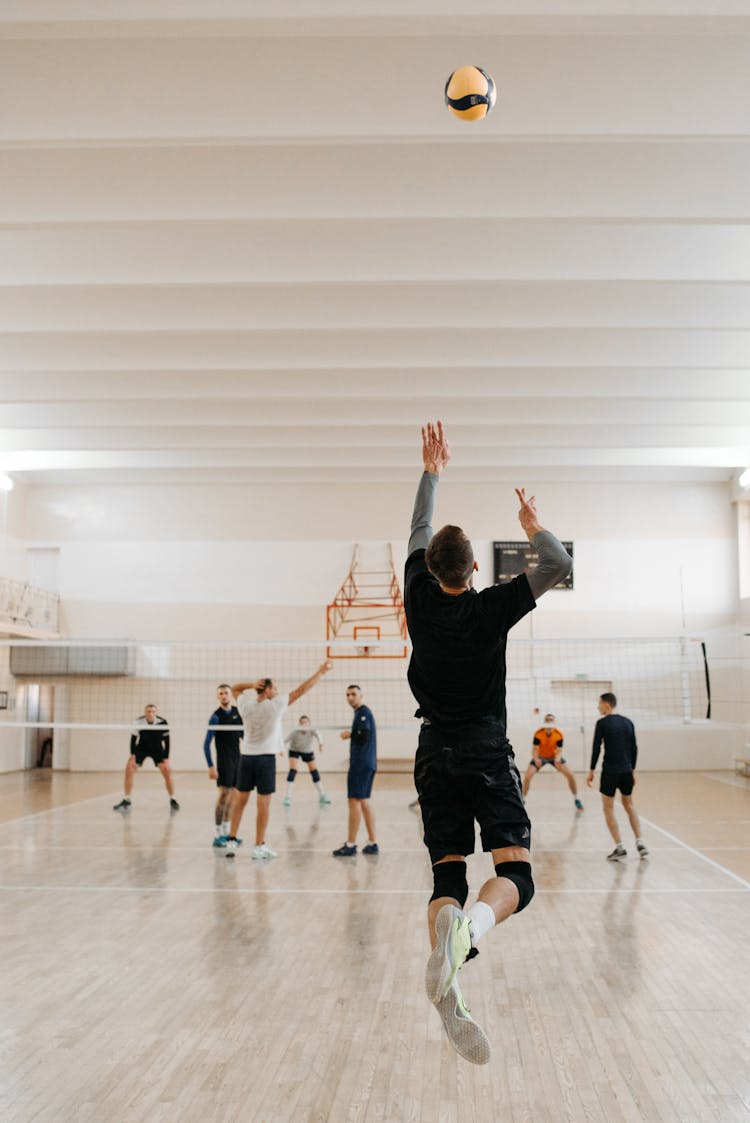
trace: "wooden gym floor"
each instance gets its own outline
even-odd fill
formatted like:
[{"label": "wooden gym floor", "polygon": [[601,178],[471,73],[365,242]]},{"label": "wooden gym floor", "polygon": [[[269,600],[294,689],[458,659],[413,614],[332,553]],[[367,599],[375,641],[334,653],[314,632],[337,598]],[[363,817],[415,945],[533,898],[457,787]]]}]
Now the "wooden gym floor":
[{"label": "wooden gym floor", "polygon": [[[282,808],[283,776],[272,809],[268,840],[280,856],[266,865],[250,859],[254,803],[243,825],[246,844],[233,865],[211,847],[213,790],[201,774],[176,777],[182,811],[170,816],[160,778],[147,770],[137,777],[133,810],[125,819],[111,810],[121,787],[117,774],[13,774],[0,777],[0,928],[4,960],[0,990],[0,1118],[6,1123],[141,1123],[418,1123],[608,1121],[729,1121],[750,1119],[750,973],[747,968],[750,912],[750,782],[725,773],[641,773],[635,792],[652,858],[639,863],[626,830],[627,862],[616,866],[603,860],[610,847],[597,795],[584,790],[585,813],[577,819],[562,777],[540,774],[530,792],[537,894],[531,908],[488,936],[461,978],[464,994],[494,1045],[491,1065],[475,1068],[454,1054],[421,988],[427,949],[423,915],[432,884],[408,776],[378,776],[374,796],[382,856],[335,861],[329,853],[345,835],[344,776],[325,776],[334,805],[318,808],[308,776],[298,776],[292,809]],[[475,855],[468,866],[472,891],[490,873],[489,858]]]}]

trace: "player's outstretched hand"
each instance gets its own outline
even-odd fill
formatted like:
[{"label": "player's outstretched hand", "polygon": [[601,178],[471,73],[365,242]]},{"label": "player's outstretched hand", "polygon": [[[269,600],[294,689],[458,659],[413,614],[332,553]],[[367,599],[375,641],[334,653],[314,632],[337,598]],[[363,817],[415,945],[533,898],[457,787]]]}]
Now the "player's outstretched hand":
[{"label": "player's outstretched hand", "polygon": [[429,421],[421,430],[422,438],[422,452],[425,471],[438,475],[448,463],[451,457],[450,447],[441,421],[437,421],[436,425]]},{"label": "player's outstretched hand", "polygon": [[319,674],[326,674],[332,669],[333,665],[332,661],[326,661],[321,663],[319,667]]},{"label": "player's outstretched hand", "polygon": [[519,521],[524,531],[530,539],[542,528],[539,522],[535,504],[535,496],[526,497],[525,488],[516,488],[515,491],[520,503],[520,508],[518,514]]}]

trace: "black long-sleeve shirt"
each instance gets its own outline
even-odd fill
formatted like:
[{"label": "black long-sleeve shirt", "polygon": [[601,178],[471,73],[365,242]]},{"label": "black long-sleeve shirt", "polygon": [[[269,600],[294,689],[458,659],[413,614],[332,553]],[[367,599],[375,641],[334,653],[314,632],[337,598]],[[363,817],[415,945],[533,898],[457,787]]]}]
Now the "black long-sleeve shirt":
[{"label": "black long-sleeve shirt", "polygon": [[405,610],[413,649],[408,672],[409,685],[419,705],[417,713],[439,727],[447,729],[493,718],[504,732],[506,723],[505,687],[506,667],[505,659],[507,632],[535,606],[536,599],[570,571],[571,559],[557,539],[548,531],[537,532],[533,543],[541,559],[536,570],[478,592],[473,587],[458,595],[445,594],[425,563],[425,550],[434,535],[431,524],[438,476],[425,472],[420,480],[412,520],[405,574]]},{"label": "black long-sleeve shirt", "polygon": [[617,713],[610,713],[597,721],[594,733],[590,769],[595,770],[602,742],[604,746],[604,754],[602,762],[602,772],[613,773],[621,773],[635,770],[637,758],[637,746],[634,726],[631,720]]}]

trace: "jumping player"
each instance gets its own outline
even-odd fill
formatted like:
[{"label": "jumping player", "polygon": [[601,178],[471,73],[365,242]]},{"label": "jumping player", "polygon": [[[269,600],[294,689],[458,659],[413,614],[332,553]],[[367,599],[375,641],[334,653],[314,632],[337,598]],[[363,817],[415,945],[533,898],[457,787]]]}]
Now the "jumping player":
[{"label": "jumping player", "polygon": [[134,723],[135,730],[130,738],[130,755],[125,767],[124,794],[120,802],[112,808],[117,811],[125,812],[130,810],[132,803],[131,797],[134,778],[137,770],[142,767],[145,760],[150,757],[161,773],[170,799],[170,809],[177,812],[180,808],[174,796],[174,786],[169,762],[170,742],[167,720],[157,715],[157,707],[153,704],[147,704],[142,715],[138,717]]},{"label": "jumping player", "polygon": [[617,703],[616,696],[609,691],[600,696],[597,708],[602,716],[597,722],[594,734],[590,769],[586,781],[588,787],[592,786],[602,742],[604,747],[600,785],[605,821],[616,846],[606,859],[610,861],[622,861],[626,856],[614,810],[614,799],[617,789],[621,792],[622,802],[635,837],[636,850],[641,858],[646,858],[650,852],[640,836],[640,821],[632,799],[632,792],[635,785],[635,770],[638,752],[633,723],[622,715],[614,713]]},{"label": "jumping player", "polygon": [[525,799],[534,776],[546,765],[552,765],[566,778],[570,790],[574,797],[574,804],[577,811],[581,812],[585,809],[578,796],[577,783],[562,754],[564,739],[562,731],[556,727],[554,714],[547,713],[544,720],[545,725],[536,730],[533,739],[533,755],[523,779],[523,794]]},{"label": "jumping player", "polygon": [[243,812],[252,790],[257,787],[256,842],[252,855],[253,859],[271,859],[278,855],[266,844],[265,834],[269,816],[271,796],[275,790],[275,759],[277,754],[283,753],[281,722],[287,708],[310,690],[332,667],[331,661],[321,664],[315,673],[288,694],[280,694],[275,681],[269,678],[235,684],[231,688],[244,723],[245,734],[241,749],[235,792],[232,800],[230,832],[226,842],[226,858],[234,858],[239,842],[237,835]]},{"label": "jumping player", "polygon": [[[506,737],[505,680],[505,649],[508,630],[535,607],[536,599],[569,574],[572,562],[559,541],[539,524],[534,498],[516,488],[520,504],[519,521],[538,554],[538,565],[506,583],[476,592],[472,586],[476,564],[470,541],[460,528],[448,525],[433,535],[432,515],[439,476],[451,458],[441,421],[422,428],[423,474],[416,494],[405,574],[405,609],[413,649],[407,677],[422,721],[415,763],[415,780],[434,877],[434,890],[428,908],[428,925],[431,948],[425,979],[428,999],[436,1005],[451,1043],[466,1060],[486,1064],[491,1053],[485,1033],[472,1019],[456,980],[459,967],[476,953],[476,945],[488,931],[528,905],[535,891],[529,861],[530,829],[512,749]],[[483,884],[477,901],[466,914],[462,911],[467,897],[466,856],[474,851],[475,820],[480,823],[483,851],[491,851],[496,874]]]},{"label": "jumping player", "polygon": [[[209,779],[217,782],[218,794],[215,810],[215,836],[212,846],[220,848],[225,846],[229,830],[230,805],[238,767],[242,734],[242,719],[238,710],[232,703],[231,687],[225,683],[216,688],[219,706],[210,716],[203,747],[208,769]],[[216,767],[212,764],[211,741],[215,739],[216,753]],[[214,728],[218,726],[232,726],[232,729]]]}]

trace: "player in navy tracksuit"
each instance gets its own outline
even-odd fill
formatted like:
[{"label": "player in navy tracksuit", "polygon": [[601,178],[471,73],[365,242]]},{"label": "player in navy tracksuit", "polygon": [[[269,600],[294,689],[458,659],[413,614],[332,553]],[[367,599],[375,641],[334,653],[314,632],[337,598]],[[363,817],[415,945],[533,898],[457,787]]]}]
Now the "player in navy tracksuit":
[{"label": "player in navy tracksuit", "polygon": [[375,719],[371,711],[363,702],[363,694],[359,685],[351,684],[346,691],[347,700],[354,710],[351,729],[340,732],[341,739],[350,740],[350,761],[347,782],[348,805],[349,809],[347,842],[339,848],[333,851],[333,855],[338,857],[355,855],[357,850],[356,841],[360,824],[363,817],[368,834],[368,842],[362,853],[372,855],[379,853],[376,837],[374,816],[369,802],[375,773],[377,769],[377,751]]},{"label": "player in navy tracksuit", "polygon": [[[232,703],[231,686],[222,683],[217,689],[218,707],[210,717],[203,747],[208,767],[208,779],[215,780],[218,788],[218,796],[215,808],[215,830],[214,847],[224,847],[229,833],[230,808],[232,793],[234,789],[240,754],[240,744],[243,734],[243,721],[238,709]],[[216,746],[216,768],[213,764],[211,752],[212,739]],[[231,725],[231,729],[217,728]]]}]

